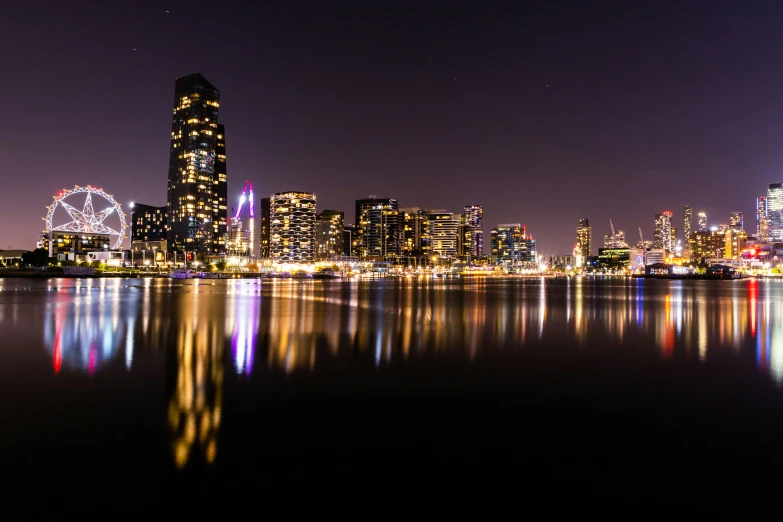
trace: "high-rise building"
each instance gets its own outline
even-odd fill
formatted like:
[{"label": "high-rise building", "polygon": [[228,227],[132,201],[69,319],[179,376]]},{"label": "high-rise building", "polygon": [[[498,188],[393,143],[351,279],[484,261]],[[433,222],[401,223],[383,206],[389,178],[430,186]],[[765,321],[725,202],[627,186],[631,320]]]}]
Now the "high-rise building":
[{"label": "high-rise building", "polygon": [[278,263],[309,263],[315,260],[316,195],[310,192],[290,191],[273,194],[270,200],[270,251],[272,259]]},{"label": "high-rise building", "polygon": [[460,220],[451,213],[441,209],[429,211],[427,230],[430,240],[430,255],[445,258],[453,258],[457,256],[458,237]]},{"label": "high-rise building", "polygon": [[672,214],[670,211],[664,211],[664,212],[655,216],[654,231],[654,239],[653,244],[654,248],[664,249],[671,252],[672,248],[671,222]]},{"label": "high-rise building", "polygon": [[167,227],[167,206],[157,207],[137,203],[133,203],[131,207],[131,241],[161,241],[166,239]]},{"label": "high-rise building", "polygon": [[168,245],[170,250],[206,255],[223,252],[228,219],[226,202],[227,194],[227,184],[224,128],[218,124],[220,92],[202,76],[197,73],[176,80],[168,179]]},{"label": "high-rise building", "polygon": [[369,260],[387,260],[401,255],[402,251],[403,229],[397,200],[389,198],[379,198],[371,195],[368,199],[356,200],[356,217],[357,235],[356,242],[357,250],[353,255]]},{"label": "high-rise building", "polygon": [[740,231],[744,230],[744,222],[743,213],[735,211],[730,213],[729,227],[734,230]]},{"label": "high-rise building", "polygon": [[402,255],[406,257],[425,257],[429,255],[430,249],[429,222],[429,211],[425,209],[421,209],[417,207],[400,208],[400,212],[403,232],[402,235]]},{"label": "high-rise building", "polygon": [[316,222],[316,234],[315,238],[316,252],[316,258],[323,260],[331,260],[333,256],[340,256],[344,255],[344,214],[342,211],[330,210],[324,210],[317,215]]},{"label": "high-rise building", "polygon": [[[227,163],[225,139],[225,126],[218,123],[216,130],[216,152],[215,169],[213,181],[213,216],[212,220],[213,236],[213,253],[221,253],[226,251],[226,247],[228,220],[227,199],[228,195],[227,174]],[[250,255],[255,255],[254,250],[255,245],[251,243],[250,248]],[[252,210],[253,201],[252,196],[252,183],[249,196]],[[254,233],[251,229],[251,241]]]},{"label": "high-rise building", "polygon": [[499,224],[498,227],[491,230],[491,255],[498,263],[510,265],[516,265],[528,259],[525,227],[518,223],[512,223],[510,224]]},{"label": "high-rise building", "polygon": [[687,245],[690,236],[692,231],[692,210],[690,206],[684,206],[684,226],[683,230],[684,232],[685,244]]},{"label": "high-rise building", "polygon": [[725,242],[725,258],[730,259],[735,259],[740,257],[745,247],[747,239],[747,235],[744,231],[731,228],[724,232]]},{"label": "high-rise building", "polygon": [[484,233],[483,220],[483,206],[479,205],[469,205],[464,207],[464,216],[471,233],[472,245],[469,245],[471,249],[470,255],[475,258],[481,258],[484,254],[483,231]]},{"label": "high-rise building", "polygon": [[783,242],[783,183],[774,183],[769,185],[766,201],[767,205],[768,241],[773,242]]},{"label": "high-rise building", "polygon": [[582,261],[586,263],[591,255],[591,235],[592,237],[591,229],[588,218],[583,218],[579,220],[579,224],[577,228],[577,248],[580,252]]},{"label": "high-rise building", "polygon": [[259,245],[259,257],[264,258],[268,258],[271,256],[270,249],[270,221],[271,213],[270,198],[262,198],[259,203],[260,210],[259,219],[260,224],[259,228],[260,232]]},{"label": "high-rise building", "polygon": [[700,230],[693,233],[689,239],[689,246],[690,258],[692,263],[700,263],[709,258],[724,258],[726,250],[726,242],[725,233],[716,230],[710,231],[702,231]]},{"label": "high-rise building", "polygon": [[707,213],[702,211],[698,213],[698,230],[701,231],[706,231],[708,230]]},{"label": "high-rise building", "polygon": [[762,195],[757,198],[757,203],[756,218],[757,222],[756,233],[758,239],[762,241],[767,241],[768,233],[767,203],[767,197]]},{"label": "high-rise building", "polygon": [[675,226],[671,226],[671,240],[672,250],[676,250],[678,245],[678,231],[676,227]]}]

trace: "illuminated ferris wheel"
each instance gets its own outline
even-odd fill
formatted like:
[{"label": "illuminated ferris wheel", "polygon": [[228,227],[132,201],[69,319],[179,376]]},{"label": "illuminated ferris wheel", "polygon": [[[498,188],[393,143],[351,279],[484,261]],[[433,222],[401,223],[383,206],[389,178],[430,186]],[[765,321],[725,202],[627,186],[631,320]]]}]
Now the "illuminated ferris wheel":
[{"label": "illuminated ferris wheel", "polygon": [[[85,187],[75,186],[72,190],[64,189],[54,196],[54,202],[47,207],[47,215],[43,218],[46,222],[45,232],[69,232],[81,234],[97,234],[110,237],[114,241],[111,248],[116,249],[120,248],[127,226],[124,214],[121,209],[121,205],[109,194],[98,188],[89,185]],[[74,206],[84,197],[81,210]],[[104,208],[96,213],[94,206],[99,204]],[[100,198],[94,204],[93,200],[95,197]]]}]

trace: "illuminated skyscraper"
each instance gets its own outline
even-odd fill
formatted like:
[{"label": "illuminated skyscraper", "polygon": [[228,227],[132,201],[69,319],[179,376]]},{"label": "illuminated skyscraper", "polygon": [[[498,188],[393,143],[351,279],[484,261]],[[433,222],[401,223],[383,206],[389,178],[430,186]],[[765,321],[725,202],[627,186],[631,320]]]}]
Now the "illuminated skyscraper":
[{"label": "illuminated skyscraper", "polygon": [[767,209],[768,239],[771,242],[783,242],[783,183],[774,183],[769,185],[767,193]]},{"label": "illuminated skyscraper", "polygon": [[470,255],[475,258],[480,258],[484,255],[483,232],[483,206],[479,205],[470,205],[464,207],[464,216],[471,233],[472,244],[470,245],[471,251]]},{"label": "illuminated skyscraper", "polygon": [[654,239],[653,244],[655,248],[663,249],[668,251],[672,251],[672,245],[671,222],[672,214],[669,210],[655,216],[654,233]]},{"label": "illuminated skyscraper", "polygon": [[744,222],[743,213],[734,211],[730,213],[729,227],[734,230],[740,231],[744,230]]},{"label": "illuminated skyscraper", "polygon": [[402,222],[402,255],[408,257],[425,257],[429,256],[430,248],[429,223],[429,211],[425,209],[421,209],[417,207],[400,208],[400,218]]},{"label": "illuminated skyscraper", "polygon": [[698,213],[698,230],[702,232],[707,231],[708,227],[707,216],[706,212],[703,212],[703,211]]},{"label": "illuminated skyscraper", "polygon": [[330,210],[324,210],[316,217],[316,234],[315,238],[316,250],[316,259],[327,260],[331,260],[333,256],[342,256],[344,252],[344,214],[342,211]]},{"label": "illuminated skyscraper", "polygon": [[270,253],[273,260],[278,263],[312,263],[315,258],[316,195],[308,192],[289,191],[274,194],[270,200]]},{"label": "illuminated skyscraper", "polygon": [[767,196],[759,196],[757,199],[757,205],[756,218],[757,222],[756,233],[758,239],[762,241],[767,241],[768,233],[767,203]]},{"label": "illuminated skyscraper", "polygon": [[498,263],[512,267],[524,262],[529,262],[535,259],[535,251],[529,253],[528,248],[535,248],[535,242],[531,239],[526,238],[526,228],[522,225],[518,223],[512,223],[510,224],[499,224],[497,228],[491,230],[491,255]]},{"label": "illuminated skyscraper", "polygon": [[591,235],[592,237],[591,229],[588,218],[583,218],[579,220],[579,224],[577,228],[577,248],[581,255],[583,262],[586,262],[591,255]]},{"label": "illuminated skyscraper", "polygon": [[397,200],[389,198],[378,198],[370,195],[369,199],[356,200],[356,218],[357,236],[355,240],[356,250],[352,255],[370,260],[384,260],[395,257],[400,256],[402,252],[403,228]]},{"label": "illuminated skyscraper", "polygon": [[449,212],[442,209],[430,211],[428,217],[427,232],[430,239],[430,255],[444,258],[453,258],[457,256],[458,236],[460,219]]},{"label": "illuminated skyscraper", "polygon": [[219,91],[199,73],[176,79],[168,180],[168,245],[170,250],[182,251],[204,255],[224,252],[227,222],[227,179],[224,128],[218,124]]},{"label": "illuminated skyscraper", "polygon": [[686,245],[688,244],[688,240],[692,231],[692,210],[690,206],[684,206],[684,229],[683,227],[684,234],[684,244]]}]

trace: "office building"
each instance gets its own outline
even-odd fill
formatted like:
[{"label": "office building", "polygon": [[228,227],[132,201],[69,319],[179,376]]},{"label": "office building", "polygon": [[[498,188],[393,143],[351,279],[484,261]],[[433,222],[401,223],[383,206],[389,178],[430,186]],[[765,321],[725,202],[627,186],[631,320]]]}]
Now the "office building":
[{"label": "office building", "polygon": [[577,228],[577,248],[581,256],[582,262],[587,262],[591,255],[591,239],[592,233],[588,218],[583,218],[579,220],[579,224]]},{"label": "office building", "polygon": [[259,229],[260,233],[259,242],[259,257],[264,259],[271,257],[270,248],[270,236],[271,198],[262,198],[259,202],[260,213],[259,216]]},{"label": "office building", "polygon": [[274,194],[270,199],[270,255],[275,263],[312,263],[315,258],[316,195],[309,192],[289,191]]},{"label": "office building", "polygon": [[324,210],[317,215],[316,220],[316,234],[315,238],[316,254],[316,259],[323,260],[330,260],[335,256],[340,256],[344,255],[344,214],[342,211],[330,210]]},{"label": "office building", "polygon": [[685,206],[684,209],[684,228],[683,228],[686,245],[688,240],[692,231],[692,210],[690,206]]},{"label": "office building", "polygon": [[756,221],[757,221],[756,234],[757,238],[761,241],[767,241],[768,233],[767,206],[767,197],[762,195],[757,198]]},{"label": "office building", "polygon": [[689,240],[689,246],[690,258],[692,263],[703,263],[706,259],[713,258],[723,258],[726,250],[726,242],[724,233],[716,230],[710,231],[704,231],[700,230],[693,233]]},{"label": "office building", "polygon": [[729,228],[735,230],[740,231],[744,230],[744,222],[743,213],[735,211],[730,213]]},{"label": "office building", "polygon": [[406,257],[428,257],[430,250],[429,210],[423,209],[416,207],[408,207],[399,210],[402,223],[402,255]]},{"label": "office building", "polygon": [[520,223],[513,223],[509,224],[499,224],[498,227],[491,230],[491,254],[494,260],[500,264],[511,266],[516,266],[529,259],[526,249],[527,249],[525,228]]},{"label": "office building", "polygon": [[605,270],[624,270],[630,268],[630,257],[631,249],[628,247],[605,247],[598,250],[599,267]]},{"label": "office building", "polygon": [[403,229],[397,200],[389,198],[379,198],[371,195],[368,199],[356,200],[356,210],[355,214],[357,223],[356,251],[352,254],[363,259],[380,261],[396,258],[402,254]]},{"label": "office building", "polygon": [[434,257],[443,258],[456,258],[457,252],[460,218],[456,217],[452,213],[442,209],[437,209],[429,212],[426,232],[429,237],[430,243],[430,249],[429,254]]},{"label": "office building", "polygon": [[703,232],[708,230],[707,216],[706,212],[702,212],[704,211],[698,213],[698,230]]},{"label": "office building", "polygon": [[483,240],[484,236],[483,217],[483,206],[479,205],[469,205],[464,207],[463,214],[470,231],[470,243],[465,242],[467,238],[463,238],[466,250],[465,254],[477,259],[483,257],[484,253],[484,244]]},{"label": "office building", "polygon": [[654,248],[663,249],[670,252],[672,249],[671,222],[672,214],[669,210],[664,212],[655,216],[654,229],[654,237],[653,244]]},{"label": "office building", "polygon": [[227,182],[225,144],[225,129],[218,124],[220,92],[202,76],[196,73],[176,80],[168,178],[168,198],[167,209],[169,249],[203,256],[224,252],[227,222]]},{"label": "office building", "polygon": [[769,185],[766,201],[767,207],[768,241],[773,242],[783,242],[783,183],[774,183]]},{"label": "office building", "polygon": [[604,248],[622,248],[627,246],[625,239],[625,234],[623,230],[613,230],[613,232],[604,236]]},{"label": "office building", "polygon": [[745,248],[747,240],[747,234],[742,230],[741,230],[731,228],[724,233],[725,241],[725,248],[724,257],[727,259],[735,259],[739,258]]},{"label": "office building", "polygon": [[131,203],[131,241],[165,241],[167,232],[167,206],[159,207],[136,203]]}]

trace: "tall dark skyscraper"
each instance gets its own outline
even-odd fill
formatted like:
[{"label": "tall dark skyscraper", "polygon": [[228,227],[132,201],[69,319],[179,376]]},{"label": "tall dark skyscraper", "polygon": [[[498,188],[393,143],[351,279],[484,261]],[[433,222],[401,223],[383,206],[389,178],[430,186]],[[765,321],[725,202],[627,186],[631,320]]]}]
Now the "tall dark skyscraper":
[{"label": "tall dark skyscraper", "polygon": [[176,80],[172,126],[168,184],[168,249],[203,255],[223,252],[225,248],[225,236],[227,224],[227,177],[225,147],[225,129],[218,122],[220,92],[200,74],[196,73]]},{"label": "tall dark skyscraper", "polygon": [[259,217],[260,225],[259,257],[264,258],[268,258],[271,256],[270,251],[270,202],[270,198],[262,198],[260,201],[260,213]]}]

